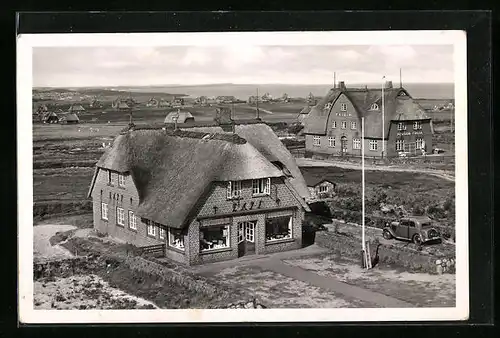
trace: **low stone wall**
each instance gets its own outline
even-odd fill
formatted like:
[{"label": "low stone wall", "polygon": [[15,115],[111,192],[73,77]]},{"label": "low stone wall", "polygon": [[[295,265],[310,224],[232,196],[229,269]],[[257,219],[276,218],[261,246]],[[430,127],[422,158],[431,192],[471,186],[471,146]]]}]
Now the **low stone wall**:
[{"label": "low stone wall", "polygon": [[[454,254],[431,254],[417,250],[417,249],[409,246],[405,246],[381,244],[379,248],[379,262],[404,268],[411,271],[418,272],[439,273],[455,273],[455,259]],[[337,255],[352,258],[359,259],[361,265],[361,242],[359,238],[348,232],[322,231],[316,234],[316,243],[320,246],[330,249]],[[371,255],[373,259],[377,245],[379,244],[375,237],[367,235],[367,239],[370,243]],[[446,269],[441,265],[446,263]]]}]

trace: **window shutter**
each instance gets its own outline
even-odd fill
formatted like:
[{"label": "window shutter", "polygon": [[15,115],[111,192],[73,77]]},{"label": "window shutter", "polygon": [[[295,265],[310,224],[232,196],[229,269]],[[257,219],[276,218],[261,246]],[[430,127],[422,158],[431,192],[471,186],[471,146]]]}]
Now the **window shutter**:
[{"label": "window shutter", "polygon": [[231,194],[231,187],[232,183],[233,182],[229,181],[227,187],[227,197],[228,199],[232,197]]}]

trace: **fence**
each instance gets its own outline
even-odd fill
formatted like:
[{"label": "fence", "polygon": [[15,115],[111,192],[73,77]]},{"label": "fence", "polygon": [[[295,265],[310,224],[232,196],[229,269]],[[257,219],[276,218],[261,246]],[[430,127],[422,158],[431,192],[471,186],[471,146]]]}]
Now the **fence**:
[{"label": "fence", "polygon": [[151,254],[156,255],[160,254],[163,256],[165,256],[166,252],[166,245],[164,244],[160,244],[156,245],[153,245],[141,247],[139,249],[139,253],[142,254]]}]

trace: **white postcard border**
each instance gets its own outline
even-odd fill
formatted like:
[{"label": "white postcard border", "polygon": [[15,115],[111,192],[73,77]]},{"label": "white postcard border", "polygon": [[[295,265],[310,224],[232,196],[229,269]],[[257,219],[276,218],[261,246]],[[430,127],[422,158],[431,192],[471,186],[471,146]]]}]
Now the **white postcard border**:
[{"label": "white postcard border", "polygon": [[[39,34],[18,36],[17,49],[17,78],[18,218],[19,320],[23,323],[140,323],[255,322],[328,322],[351,321],[423,321],[466,320],[469,314],[468,242],[467,93],[466,60],[466,36],[464,31],[380,31],[352,32],[273,32],[169,33],[99,34]],[[196,309],[182,310],[34,310],[33,305],[33,197],[32,122],[31,117],[32,103],[32,49],[38,47],[109,46],[222,45],[225,44],[284,45],[434,45],[445,44],[454,46],[456,135],[456,170],[456,308],[411,308],[391,309],[387,308],[337,309],[269,309],[255,310],[251,309],[223,310]]]}]

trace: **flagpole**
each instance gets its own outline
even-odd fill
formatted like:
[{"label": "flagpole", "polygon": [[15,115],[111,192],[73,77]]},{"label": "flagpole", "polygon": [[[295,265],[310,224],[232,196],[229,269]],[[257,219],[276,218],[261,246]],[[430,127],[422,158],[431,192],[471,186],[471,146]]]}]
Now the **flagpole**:
[{"label": "flagpole", "polygon": [[[385,84],[383,80],[382,85],[382,157],[386,156],[385,155],[385,131],[385,103],[384,90]],[[385,75],[381,78],[384,80],[385,79]]]},{"label": "flagpole", "polygon": [[[362,243],[363,259],[364,261],[366,256],[365,239],[365,168],[364,164],[365,150],[364,128],[364,117],[361,118],[361,123],[362,141],[361,143],[362,147]],[[367,266],[367,262],[365,262],[364,265]]]}]

